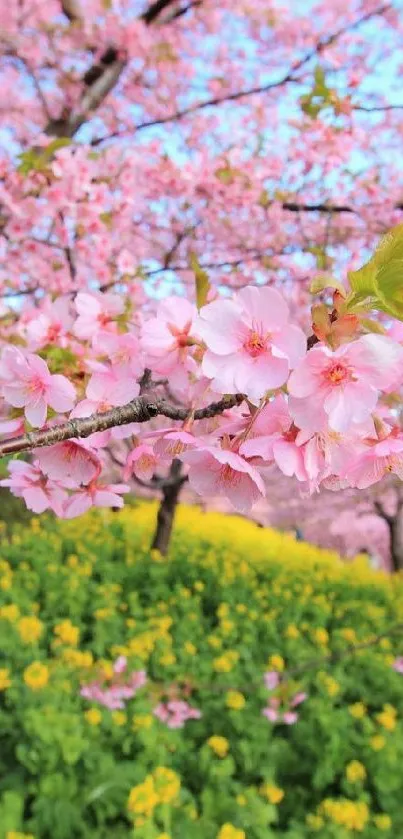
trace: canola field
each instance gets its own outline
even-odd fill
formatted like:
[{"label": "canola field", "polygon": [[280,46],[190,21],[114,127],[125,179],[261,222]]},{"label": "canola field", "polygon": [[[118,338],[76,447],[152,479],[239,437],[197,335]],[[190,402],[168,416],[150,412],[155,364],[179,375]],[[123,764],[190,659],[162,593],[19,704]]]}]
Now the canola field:
[{"label": "canola field", "polygon": [[237,518],[181,507],[167,559],[148,549],[157,506],[143,503],[120,512],[97,511],[71,522],[32,519],[30,526],[16,528],[10,540],[3,531],[0,563],[0,839],[305,839],[394,838],[403,836],[403,662],[403,580],[369,570],[362,557],[347,566],[335,555]]}]

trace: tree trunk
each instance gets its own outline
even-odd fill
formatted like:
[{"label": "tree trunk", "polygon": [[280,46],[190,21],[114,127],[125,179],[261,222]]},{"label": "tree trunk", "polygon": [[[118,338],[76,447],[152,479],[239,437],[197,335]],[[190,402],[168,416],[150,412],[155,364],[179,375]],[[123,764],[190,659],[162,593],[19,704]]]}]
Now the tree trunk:
[{"label": "tree trunk", "polygon": [[396,572],[403,570],[403,516],[402,511],[400,508],[396,515],[391,519],[389,524],[390,538],[390,551],[393,571]]},{"label": "tree trunk", "polygon": [[162,497],[157,517],[157,524],[152,543],[151,548],[158,551],[165,556],[168,551],[175,515],[176,509],[179,499],[181,488],[184,482],[182,474],[182,463],[176,459],[172,461],[166,486],[162,488]]}]

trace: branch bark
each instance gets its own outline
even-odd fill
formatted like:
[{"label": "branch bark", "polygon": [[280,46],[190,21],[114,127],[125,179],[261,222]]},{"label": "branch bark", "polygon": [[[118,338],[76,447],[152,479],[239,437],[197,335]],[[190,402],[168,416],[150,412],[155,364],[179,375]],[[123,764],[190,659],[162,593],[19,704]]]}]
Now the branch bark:
[{"label": "branch bark", "polygon": [[176,407],[162,400],[155,400],[141,396],[122,406],[84,418],[70,419],[65,422],[55,426],[5,440],[0,446],[0,457],[32,450],[36,448],[50,446],[70,439],[85,438],[97,431],[104,431],[111,428],[134,422],[143,423],[159,415],[167,417],[173,420],[183,421],[192,416],[196,420],[214,417],[235,406],[241,404],[245,397],[241,394],[236,394],[232,396],[225,396],[219,401],[193,412],[192,409]]},{"label": "branch bark", "polygon": [[176,510],[179,500],[180,492],[184,482],[184,477],[182,474],[183,467],[180,460],[174,459],[171,465],[166,483],[162,486],[162,497],[158,511],[156,528],[151,546],[152,549],[157,550],[164,556],[167,554],[171,537],[175,516]]},{"label": "branch bark", "polygon": [[[48,135],[61,137],[73,137],[77,131],[86,121],[91,113],[96,110],[110,92],[116,85],[127,63],[127,59],[119,55],[115,47],[109,47],[99,61],[93,64],[85,74],[83,81],[87,86],[77,109],[63,111],[61,117],[49,120],[45,130]],[[163,11],[173,4],[176,0],[155,0],[140,17],[146,26],[152,25]],[[79,23],[82,18],[82,8],[79,3],[74,0],[62,0],[63,11],[72,23]]]}]

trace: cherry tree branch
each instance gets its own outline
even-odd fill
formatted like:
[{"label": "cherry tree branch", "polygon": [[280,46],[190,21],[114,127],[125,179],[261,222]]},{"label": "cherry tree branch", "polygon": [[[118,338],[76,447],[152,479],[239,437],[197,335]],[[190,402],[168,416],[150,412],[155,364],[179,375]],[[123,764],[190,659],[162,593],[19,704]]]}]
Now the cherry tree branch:
[{"label": "cherry tree branch", "polygon": [[163,400],[155,400],[141,396],[122,406],[114,408],[102,413],[96,414],[83,418],[70,419],[58,425],[5,440],[0,445],[0,457],[32,450],[36,448],[48,446],[71,439],[86,438],[93,433],[134,422],[139,423],[146,422],[159,415],[167,417],[173,420],[184,421],[191,416],[196,420],[214,417],[235,406],[241,404],[245,397],[241,393],[223,397],[220,401],[212,403],[204,408],[193,411],[188,408],[177,407]]},{"label": "cherry tree branch", "polygon": [[386,3],[365,14],[355,21],[346,25],[330,35],[319,40],[317,44],[298,61],[294,63],[284,76],[277,81],[255,86],[219,97],[212,98],[177,111],[170,115],[141,123],[136,126],[136,131],[142,130],[146,128],[160,125],[179,120],[188,115],[204,109],[225,103],[242,99],[254,95],[264,93],[292,82],[296,83],[301,80],[293,74],[298,72],[316,56],[321,54],[325,49],[331,46],[344,35],[354,30],[374,17],[382,15],[391,8],[391,3]]},{"label": "cherry tree branch", "polygon": [[[99,107],[110,92],[116,85],[128,61],[127,57],[120,56],[116,47],[109,47],[101,57],[100,61],[93,64],[86,72],[82,80],[86,88],[77,109],[65,109],[62,113],[61,117],[49,120],[45,130],[48,135],[63,137],[72,137],[88,118],[91,113]],[[173,4],[176,0],[155,0],[140,17],[146,26],[153,24],[164,10]],[[62,0],[63,11],[72,23],[79,23],[83,17],[82,9],[79,3],[72,0]]]}]

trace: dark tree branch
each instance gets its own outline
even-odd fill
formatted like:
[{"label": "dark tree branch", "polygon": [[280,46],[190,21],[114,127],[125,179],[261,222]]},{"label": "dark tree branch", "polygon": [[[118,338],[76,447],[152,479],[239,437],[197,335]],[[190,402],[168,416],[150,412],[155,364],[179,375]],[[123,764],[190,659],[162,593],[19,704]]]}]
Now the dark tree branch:
[{"label": "dark tree branch", "polygon": [[[88,118],[91,113],[97,109],[117,83],[127,63],[127,58],[120,56],[116,48],[112,44],[102,55],[100,61],[96,62],[87,70],[82,79],[83,83],[87,88],[84,92],[77,110],[63,110],[61,117],[49,120],[46,129],[46,133],[52,136],[65,137],[72,137]],[[162,12],[172,4],[175,0],[155,0],[140,17],[146,26],[153,24]],[[63,11],[72,22],[82,20],[82,12],[79,4],[71,0],[62,0]]]},{"label": "dark tree branch", "polygon": [[236,394],[232,396],[225,396],[219,401],[197,410],[176,407],[166,402],[139,397],[124,405],[89,417],[72,419],[55,426],[5,440],[0,446],[0,457],[51,445],[71,439],[85,438],[98,431],[104,431],[111,428],[134,422],[143,423],[159,415],[167,417],[173,420],[184,421],[192,416],[196,420],[214,417],[235,406],[241,404],[245,397],[241,394]]},{"label": "dark tree branch", "polygon": [[380,6],[362,16],[354,22],[346,25],[327,37],[320,39],[313,49],[306,53],[299,61],[295,62],[283,77],[276,81],[263,85],[259,85],[219,97],[214,97],[175,112],[169,116],[140,123],[136,128],[137,131],[179,120],[188,115],[210,107],[233,101],[240,100],[250,96],[267,92],[291,82],[299,82],[300,78],[294,76],[317,55],[321,54],[324,50],[332,45],[344,35],[354,30],[374,17],[382,15],[391,8],[391,4],[387,3]]}]

